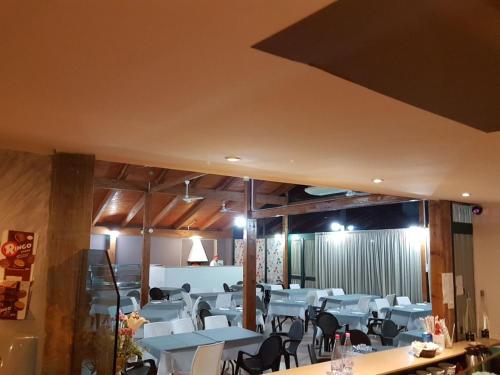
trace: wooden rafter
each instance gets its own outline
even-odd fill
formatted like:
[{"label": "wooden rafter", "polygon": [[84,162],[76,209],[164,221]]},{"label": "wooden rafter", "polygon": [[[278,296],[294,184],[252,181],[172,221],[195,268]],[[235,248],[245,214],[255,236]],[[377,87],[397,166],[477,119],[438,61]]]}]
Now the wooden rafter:
[{"label": "wooden rafter", "polygon": [[298,185],[290,184],[282,184],[276,188],[271,194],[274,195],[282,195],[287,193],[297,186]]},{"label": "wooden rafter", "polygon": [[331,211],[342,209],[371,206],[378,205],[393,204],[405,202],[414,201],[415,199],[403,197],[391,196],[376,194],[371,195],[367,195],[348,197],[321,199],[299,202],[279,207],[256,210],[252,212],[251,216],[256,219],[270,217],[289,215],[295,215],[318,212]]},{"label": "wooden rafter", "polygon": [[225,213],[224,213],[219,210],[216,212],[207,219],[203,225],[201,225],[199,229],[202,230],[204,230],[208,228],[219,220],[227,214]]},{"label": "wooden rafter", "polygon": [[168,174],[169,170],[167,169],[162,169],[158,176],[155,179],[153,183],[156,185],[160,184],[164,182],[165,178]]},{"label": "wooden rafter", "polygon": [[177,185],[183,184],[185,180],[190,180],[201,177],[205,175],[204,173],[197,173],[193,172],[185,175],[170,179],[168,179],[164,182],[155,186],[154,185],[151,189],[152,192],[160,192]]},{"label": "wooden rafter", "polygon": [[124,227],[128,225],[133,218],[137,215],[140,210],[144,207],[145,199],[144,194],[134,205],[123,222],[122,223],[122,227]]},{"label": "wooden rafter", "polygon": [[[153,232],[153,236],[165,237],[178,238],[188,238],[194,235],[198,235],[206,239],[210,239],[231,238],[232,235],[230,231],[216,231],[214,230],[210,231],[202,230],[204,231],[196,230],[179,230],[164,228],[155,228]],[[132,227],[124,228],[120,230],[120,235],[135,236],[141,236],[141,227],[137,226],[138,227]],[[98,226],[92,227],[92,234],[109,234],[110,228],[103,226]]]},{"label": "wooden rafter", "polygon": [[178,196],[175,196],[173,200],[168,203],[167,204],[154,218],[151,223],[152,227],[154,227],[158,225],[172,210],[179,202],[182,199]]},{"label": "wooden rafter", "polygon": [[[107,192],[107,193],[96,213],[93,219],[92,225],[95,225],[100,219],[108,206],[115,198],[118,193],[118,190],[112,189]],[[128,173],[129,169],[129,164],[124,164],[119,173],[116,179],[118,181],[123,181],[126,177]]]},{"label": "wooden rafter", "polygon": [[219,186],[218,185],[216,189],[217,191],[221,191],[225,190],[233,184],[238,178],[234,177],[225,177],[225,178]]},{"label": "wooden rafter", "polygon": [[190,221],[195,213],[202,207],[206,204],[206,202],[202,200],[194,202],[191,207],[174,223],[173,227],[176,229],[180,229],[187,226],[187,225],[191,223],[191,221]]},{"label": "wooden rafter", "polygon": [[97,188],[109,189],[122,190],[137,191],[146,192],[148,187],[148,183],[144,182],[127,181],[115,179],[99,178],[94,179],[94,187]]}]

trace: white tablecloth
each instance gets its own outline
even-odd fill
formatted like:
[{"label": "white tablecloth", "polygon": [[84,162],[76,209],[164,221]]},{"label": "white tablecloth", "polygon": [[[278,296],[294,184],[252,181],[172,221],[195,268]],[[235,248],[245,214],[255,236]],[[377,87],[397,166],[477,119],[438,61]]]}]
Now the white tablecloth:
[{"label": "white tablecloth", "polygon": [[415,304],[404,306],[395,306],[392,308],[391,319],[399,326],[405,326],[409,330],[421,329],[421,325],[419,319],[428,316],[432,315],[432,305],[428,303],[424,303],[420,304]]},{"label": "white tablecloth", "polygon": [[305,313],[308,307],[307,302],[285,301],[271,301],[268,306],[268,320],[271,320],[275,317],[282,316],[286,316],[297,317],[305,321]]},{"label": "white tablecloth", "polygon": [[367,325],[369,313],[365,313],[354,311],[350,311],[345,309],[343,310],[335,310],[331,309],[326,311],[335,316],[341,325],[349,324],[349,329],[354,329],[361,330],[367,333]]}]

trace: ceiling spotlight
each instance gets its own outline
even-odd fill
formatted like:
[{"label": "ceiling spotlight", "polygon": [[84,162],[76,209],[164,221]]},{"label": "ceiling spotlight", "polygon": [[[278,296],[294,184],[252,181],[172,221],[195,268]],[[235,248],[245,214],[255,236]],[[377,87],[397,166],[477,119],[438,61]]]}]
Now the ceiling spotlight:
[{"label": "ceiling spotlight", "polygon": [[244,228],[246,224],[246,219],[242,216],[238,216],[234,218],[234,224],[235,226],[240,228]]},{"label": "ceiling spotlight", "polygon": [[372,179],[372,182],[376,184],[379,184],[383,182],[384,180],[380,178],[376,178]]},{"label": "ceiling spotlight", "polygon": [[471,195],[471,194],[467,192],[463,192],[462,195],[462,197],[470,197]]},{"label": "ceiling spotlight", "polygon": [[344,226],[338,223],[339,222],[334,222],[332,223],[331,223],[330,227],[332,231],[342,231],[344,230]]},{"label": "ceiling spotlight", "polygon": [[348,231],[354,231],[355,228],[354,225],[348,225],[347,228]]},{"label": "ceiling spotlight", "polygon": [[237,156],[226,156],[225,159],[229,162],[237,162],[241,160],[241,158]]}]

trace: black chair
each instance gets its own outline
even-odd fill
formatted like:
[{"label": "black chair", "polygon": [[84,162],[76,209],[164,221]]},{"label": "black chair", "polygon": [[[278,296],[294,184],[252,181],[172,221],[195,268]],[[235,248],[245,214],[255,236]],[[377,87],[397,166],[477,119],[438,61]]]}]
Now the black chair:
[{"label": "black chair", "polygon": [[388,319],[383,321],[381,329],[381,333],[380,336],[382,345],[387,346],[393,346],[394,342],[394,338],[399,335],[399,333],[405,328],[399,329],[398,328],[398,327],[394,321]]},{"label": "black chair", "polygon": [[211,307],[209,303],[203,300],[200,300],[198,304],[198,311],[201,311],[202,309],[211,310]]},{"label": "black chair", "polygon": [[243,285],[243,281],[239,281],[235,284],[239,285]]},{"label": "black chair", "polygon": [[132,375],[157,375],[157,368],[154,359],[148,359],[146,360],[140,360],[137,362],[127,364],[127,368],[122,371],[123,374]]},{"label": "black chair", "polygon": [[377,311],[372,311],[372,315],[373,317],[368,319],[368,325],[367,323],[368,330],[368,334],[380,336],[381,332],[381,328],[384,320],[390,319],[391,318],[391,314],[392,312],[390,308],[384,308],[380,311],[385,312],[385,317],[383,318],[379,318],[378,313]]},{"label": "black chair", "polygon": [[137,290],[131,290],[133,291],[129,291],[127,294],[128,297],[134,297],[138,303],[139,301],[140,303],[140,292]]},{"label": "black chair", "polygon": [[232,291],[228,285],[227,283],[223,283],[223,288],[226,293],[228,293]]},{"label": "black chair", "polygon": [[283,353],[285,360],[286,369],[290,369],[290,357],[294,357],[296,367],[299,367],[298,362],[297,354],[297,350],[303,338],[304,334],[304,326],[301,320],[295,320],[291,325],[288,333],[273,333],[273,335],[277,335],[282,336],[288,338],[283,341]]},{"label": "black chair", "polygon": [[322,330],[322,335],[320,339],[319,353],[320,357],[323,346],[325,351],[330,351],[330,348],[333,343],[335,339],[336,334],[342,327],[335,316],[327,312],[323,312],[318,315],[317,319],[317,323],[318,327]]},{"label": "black chair", "polygon": [[[256,298],[256,308],[260,310],[262,313],[263,319],[265,324],[267,317],[267,310],[265,305],[258,295]],[[261,333],[264,333],[264,327],[259,326],[259,329]]]},{"label": "black chair", "polygon": [[182,285],[181,288],[187,293],[189,293],[191,289],[191,287],[189,283],[186,283]]},{"label": "black chair", "polygon": [[282,352],[282,338],[278,335],[274,335],[267,338],[260,346],[259,351],[255,356],[239,350],[236,366],[235,374],[238,375],[241,367],[243,369],[252,375],[262,374],[266,370],[270,369],[274,372],[279,370],[279,368]]},{"label": "black chair", "polygon": [[159,288],[155,287],[154,287],[150,289],[149,293],[151,300],[155,300],[153,301],[159,300],[163,300],[164,298],[164,294]]},{"label": "black chair", "polygon": [[[313,327],[313,334],[312,339],[313,347],[317,346],[316,345],[317,327],[317,315],[318,315],[316,307],[309,305],[308,307],[306,323],[311,322],[311,323]],[[307,331],[307,325],[306,327],[306,333]]]},{"label": "black chair", "polygon": [[[352,345],[357,345],[364,344],[368,346],[372,346],[371,341],[367,334],[360,330],[349,330],[350,336],[350,340]],[[345,343],[346,335],[344,334],[342,338],[342,344],[344,344]]]},{"label": "black chair", "polygon": [[203,308],[199,310],[199,316],[202,324],[202,328],[205,329],[205,318],[214,315],[207,309]]},{"label": "black chair", "polygon": [[311,363],[311,364],[315,364],[317,363],[330,361],[330,359],[329,357],[317,358],[314,347],[308,344],[307,347],[308,347],[308,351]]}]

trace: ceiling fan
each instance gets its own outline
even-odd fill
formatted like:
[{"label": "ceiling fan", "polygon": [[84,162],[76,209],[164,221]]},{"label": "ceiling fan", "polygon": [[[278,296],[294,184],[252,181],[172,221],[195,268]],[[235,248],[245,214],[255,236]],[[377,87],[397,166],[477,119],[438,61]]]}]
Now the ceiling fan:
[{"label": "ceiling fan", "polygon": [[189,195],[189,185],[190,181],[189,180],[185,180],[185,184],[186,188],[185,191],[185,196],[183,197],[183,201],[189,204],[195,201],[205,199],[204,197],[200,196],[193,196]]},{"label": "ceiling fan", "polygon": [[230,208],[226,207],[226,201],[223,201],[222,204],[220,211],[222,213],[237,213],[240,211],[233,210]]}]

